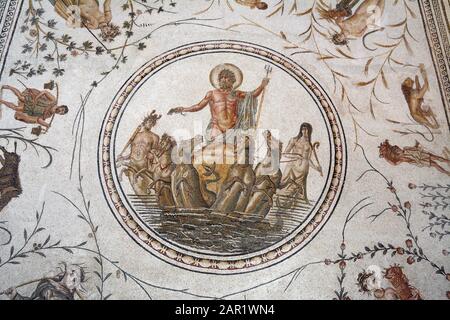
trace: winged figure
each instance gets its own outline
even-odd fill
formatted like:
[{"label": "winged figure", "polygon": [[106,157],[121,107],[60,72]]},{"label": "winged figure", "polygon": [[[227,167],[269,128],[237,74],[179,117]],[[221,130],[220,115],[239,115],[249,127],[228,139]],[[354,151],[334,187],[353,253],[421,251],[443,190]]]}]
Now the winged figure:
[{"label": "winged figure", "polygon": [[[337,4],[334,10],[320,1],[318,7],[318,12],[322,19],[324,19],[337,25],[341,30],[332,36],[333,43],[337,45],[347,45],[350,38],[360,38],[366,35],[367,31],[372,27],[377,27],[376,22],[383,14],[385,6],[385,0],[342,0]],[[353,10],[359,3],[361,3],[354,13]]]}]

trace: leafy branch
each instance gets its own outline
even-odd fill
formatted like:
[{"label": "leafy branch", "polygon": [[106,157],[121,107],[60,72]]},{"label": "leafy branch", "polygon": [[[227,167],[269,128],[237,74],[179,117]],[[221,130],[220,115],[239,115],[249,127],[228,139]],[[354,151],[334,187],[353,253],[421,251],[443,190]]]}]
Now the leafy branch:
[{"label": "leafy branch", "polygon": [[46,240],[41,243],[34,243],[30,246],[31,241],[40,233],[46,230],[44,227],[41,227],[41,221],[44,214],[45,204],[44,202],[40,211],[36,211],[36,217],[35,224],[32,230],[30,232],[25,228],[23,232],[24,243],[17,251],[15,246],[11,244],[9,251],[9,257],[3,260],[0,256],[0,268],[4,267],[4,266],[9,264],[16,265],[20,264],[22,259],[28,258],[32,254],[37,255],[42,257],[46,257],[42,251],[47,250],[54,249],[58,248],[70,253],[73,253],[72,249],[82,248],[86,243],[86,241],[74,246],[60,246],[61,241],[51,243],[51,237],[49,234],[46,239]]},{"label": "leafy branch", "polygon": [[3,226],[8,222],[4,221],[0,221],[0,229],[1,231],[6,233],[8,238],[4,243],[0,243],[0,247],[3,246],[5,246],[11,243],[12,238],[12,234],[7,227]]},{"label": "leafy branch", "polygon": [[450,218],[443,214],[437,214],[435,211],[439,210],[444,211],[450,207],[450,185],[443,185],[439,184],[435,185],[424,185],[417,187],[423,191],[419,194],[425,202],[420,204],[423,208],[422,213],[428,217],[429,221],[428,225],[421,230],[424,231],[429,230],[431,238],[438,238],[441,242],[445,237],[450,236]]},{"label": "leafy branch", "polygon": [[[411,56],[413,53],[408,38],[418,42],[411,33],[409,26],[409,18],[411,17],[415,19],[416,17],[413,11],[410,9],[405,0],[403,0],[404,8],[404,18],[401,22],[393,24],[387,26],[387,28],[401,28],[403,29],[400,35],[396,37],[389,37],[389,38],[397,41],[389,44],[375,43],[377,48],[388,48],[387,52],[382,54],[384,58],[380,65],[375,75],[371,80],[359,82],[355,84],[360,87],[371,85],[369,103],[369,107],[371,115],[375,120],[374,103],[375,101],[385,105],[389,103],[381,100],[376,93],[377,84],[381,81],[385,89],[390,89],[386,75],[385,68],[388,64],[394,72],[393,64],[404,66],[412,66],[409,64],[403,63],[398,60],[393,58],[393,56],[399,48],[405,47]],[[372,57],[366,62],[365,73],[367,74],[370,65],[372,64],[374,57]],[[398,1],[393,4],[397,6]]]},{"label": "leafy branch", "polygon": [[377,215],[373,215],[368,218],[372,218],[372,222],[376,221],[380,217],[387,212],[391,211],[394,213],[404,221],[407,232],[408,241],[412,248],[413,243],[415,247],[415,253],[420,259],[428,262],[434,269],[435,267],[437,273],[446,276],[446,273],[444,267],[440,267],[435,263],[427,257],[419,242],[419,237],[413,233],[411,226],[412,206],[410,201],[402,202],[398,193],[392,181],[391,181],[383,174],[371,164],[367,157],[363,148],[359,145],[366,163],[371,167],[363,173],[358,180],[361,180],[366,174],[371,173],[375,173],[385,181],[388,189],[394,197],[395,203],[390,205],[390,210],[385,209]]},{"label": "leafy branch", "polygon": [[[200,15],[205,13],[212,9],[213,5],[216,4],[220,7],[221,5],[221,1],[219,0],[206,0],[210,2],[210,4],[205,8],[193,14],[196,15]],[[233,12],[234,10],[234,9],[231,5],[230,0],[224,0],[229,10]]]},{"label": "leafy branch", "polygon": [[18,141],[22,143],[24,147],[24,151],[26,151],[28,147],[31,147],[35,152],[37,156],[40,156],[40,150],[44,152],[48,157],[48,161],[46,165],[41,168],[47,168],[51,165],[53,161],[53,157],[52,152],[57,151],[54,147],[47,146],[37,142],[37,138],[30,139],[25,137],[22,132],[26,128],[22,127],[20,128],[0,128],[0,140],[5,140],[9,146],[10,141]]}]

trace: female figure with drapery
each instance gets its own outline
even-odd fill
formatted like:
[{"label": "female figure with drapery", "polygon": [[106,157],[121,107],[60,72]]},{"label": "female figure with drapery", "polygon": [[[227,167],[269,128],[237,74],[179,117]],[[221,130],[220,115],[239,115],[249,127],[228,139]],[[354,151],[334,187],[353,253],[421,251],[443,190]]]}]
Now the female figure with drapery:
[{"label": "female figure with drapery", "polygon": [[[313,129],[310,123],[302,123],[299,134],[295,137],[291,139],[288,146],[283,154],[288,160],[284,161],[287,165],[284,172],[280,187],[282,194],[294,199],[301,199],[308,202],[307,189],[307,180],[310,167],[318,171],[322,176],[322,170],[316,154],[316,149],[321,145],[317,142],[313,144],[311,142],[311,137]],[[312,159],[314,156],[316,163],[314,163]]]}]

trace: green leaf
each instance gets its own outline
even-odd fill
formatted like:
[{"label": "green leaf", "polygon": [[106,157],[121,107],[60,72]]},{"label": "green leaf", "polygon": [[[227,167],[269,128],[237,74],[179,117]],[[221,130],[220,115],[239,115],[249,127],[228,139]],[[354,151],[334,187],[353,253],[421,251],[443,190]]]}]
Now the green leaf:
[{"label": "green leaf", "polygon": [[42,246],[44,247],[50,240],[50,235],[48,235],[48,236],[44,242]]},{"label": "green leaf", "polygon": [[65,251],[70,253],[73,254],[73,251],[70,249],[66,247],[61,248],[64,250],[65,250]]}]

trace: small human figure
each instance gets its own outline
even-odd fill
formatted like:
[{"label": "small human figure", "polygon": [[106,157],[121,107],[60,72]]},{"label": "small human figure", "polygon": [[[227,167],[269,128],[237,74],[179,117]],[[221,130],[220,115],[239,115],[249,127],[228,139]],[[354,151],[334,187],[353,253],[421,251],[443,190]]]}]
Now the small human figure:
[{"label": "small human figure", "polygon": [[81,298],[84,296],[85,290],[82,285],[86,281],[84,268],[79,265],[67,265],[63,263],[63,269],[55,276],[41,279],[33,292],[30,296],[25,296],[18,293],[17,288],[10,288],[4,293],[12,300],[75,300],[75,295],[77,295]]},{"label": "small human figure", "polygon": [[[386,268],[383,276],[380,268],[376,266],[371,266],[369,267],[358,275],[357,283],[360,288],[360,292],[369,294],[373,294],[375,298],[382,300],[423,300],[418,289],[410,285],[409,280],[403,271],[403,268],[397,265]],[[391,285],[391,287],[382,288],[382,282],[383,278],[389,281]]]},{"label": "small human figure", "polygon": [[403,149],[398,146],[390,144],[388,140],[386,140],[379,146],[379,152],[380,158],[384,158],[388,163],[395,166],[399,165],[403,163],[408,163],[414,165],[418,167],[431,167],[436,169],[440,172],[450,176],[450,171],[443,168],[439,163],[444,163],[450,166],[450,160],[427,151],[416,141],[415,146],[411,147],[404,147]]},{"label": "small human figure", "polygon": [[252,9],[256,8],[260,10],[266,10],[268,7],[267,3],[264,2],[260,0],[235,0],[236,3],[243,6],[246,6]]},{"label": "small human figure", "polygon": [[51,123],[46,122],[46,119],[53,118],[54,115],[65,115],[68,111],[68,107],[64,105],[58,105],[57,100],[51,93],[46,90],[40,90],[31,88],[27,88],[21,92],[18,89],[8,85],[2,86],[2,90],[9,90],[13,92],[18,99],[17,105],[11,102],[0,99],[0,103],[15,111],[15,118],[16,120],[30,124],[38,124],[45,128],[45,132],[50,128]]},{"label": "small human figure", "polygon": [[[121,172],[121,176],[124,172],[129,180],[134,190],[137,195],[146,195],[149,186],[153,178],[153,174],[150,167],[153,160],[153,154],[151,151],[158,148],[160,139],[158,135],[152,131],[161,117],[161,115],[157,115],[155,109],[147,116],[146,116],[130,138],[117,159],[116,164],[125,168]],[[125,154],[128,149],[130,149],[129,154]]]},{"label": "small human figure", "polygon": [[106,41],[112,41],[116,36],[120,34],[120,28],[112,23],[111,0],[105,0],[103,6],[103,13],[100,9],[99,2],[98,0],[49,0],[54,6],[56,12],[68,22],[68,24],[74,27],[85,27],[89,29],[101,29],[101,37]]},{"label": "small human figure", "polygon": [[423,87],[420,83],[419,77],[416,74],[415,81],[409,77],[403,81],[401,88],[408,105],[412,118],[418,123],[431,129],[437,129],[440,127],[435,115],[430,106],[424,104],[424,95],[428,92],[430,87],[428,77],[425,68],[424,64],[420,64],[420,71],[424,81]]},{"label": "small human figure", "polygon": [[275,138],[269,130],[264,132],[264,136],[266,140],[267,148],[267,152],[265,158],[255,167],[255,175],[256,177],[251,196],[249,201],[245,210],[245,214],[255,214],[259,216],[261,220],[265,218],[273,206],[273,198],[278,188],[281,181],[282,175],[279,165],[282,153],[282,143]]},{"label": "small human figure", "polygon": [[[316,154],[316,149],[319,145],[319,143],[311,144],[311,137],[313,129],[310,123],[303,123],[300,128],[299,134],[295,137],[291,139],[283,155],[290,159],[284,171],[282,180],[280,185],[280,189],[289,196],[293,198],[299,198],[308,201],[307,188],[307,180],[310,167],[322,174],[322,169]],[[316,164],[312,161],[313,155],[317,163]]]},{"label": "small human figure", "polygon": [[175,168],[176,167],[172,160],[172,150],[176,145],[176,141],[170,136],[166,134],[163,134],[159,144],[158,149],[152,149],[151,152],[153,156],[151,160],[152,162],[153,181],[149,188],[148,192],[154,189],[158,198],[158,203],[160,208],[163,209],[176,206],[175,205],[171,188],[171,175]]},{"label": "small human figure", "polygon": [[330,10],[319,5],[318,10],[321,17],[326,20],[334,22],[340,29],[340,32],[334,34],[331,40],[336,45],[347,45],[350,38],[360,38],[364,36],[371,26],[376,26],[377,19],[380,18],[384,11],[385,4],[385,0],[363,0],[362,4],[361,4],[352,15],[352,8],[360,1],[343,0],[336,8]]},{"label": "small human figure", "polygon": [[256,115],[257,107],[256,100],[264,91],[270,80],[268,78],[264,78],[259,86],[254,90],[250,92],[244,92],[236,89],[242,84],[243,78],[242,72],[237,66],[227,63],[216,66],[210,73],[210,79],[211,83],[215,89],[208,91],[203,99],[199,103],[189,107],[177,107],[169,110],[168,115],[177,114],[188,112],[198,112],[209,106],[211,117],[210,123],[208,126],[208,140],[213,140],[217,137],[225,134],[227,130],[234,129],[248,129],[256,127]]}]

